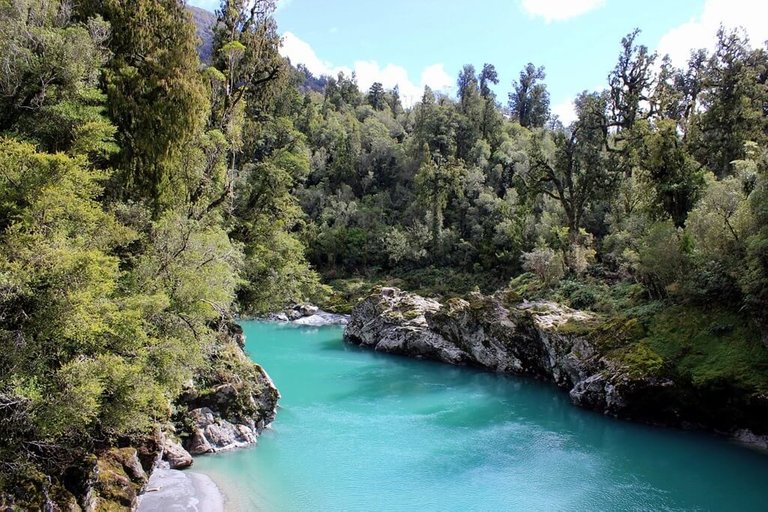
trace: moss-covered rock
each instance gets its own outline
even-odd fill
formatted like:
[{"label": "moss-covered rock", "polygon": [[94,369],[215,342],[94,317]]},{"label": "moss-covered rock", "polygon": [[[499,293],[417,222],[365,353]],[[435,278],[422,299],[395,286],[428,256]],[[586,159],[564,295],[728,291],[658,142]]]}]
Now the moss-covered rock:
[{"label": "moss-covered rock", "polygon": [[148,478],[139,460],[136,448],[112,448],[99,455],[95,462],[89,482],[84,504],[86,512],[103,512],[122,511],[135,508],[138,494],[146,483]]},{"label": "moss-covered rock", "polygon": [[[274,419],[279,393],[265,370],[247,357],[242,348],[242,331],[230,329],[223,333],[205,371],[186,387],[176,404],[177,411],[175,429],[185,448],[193,454],[227,449],[254,443],[259,433]],[[211,419],[201,424],[201,417]]]}]

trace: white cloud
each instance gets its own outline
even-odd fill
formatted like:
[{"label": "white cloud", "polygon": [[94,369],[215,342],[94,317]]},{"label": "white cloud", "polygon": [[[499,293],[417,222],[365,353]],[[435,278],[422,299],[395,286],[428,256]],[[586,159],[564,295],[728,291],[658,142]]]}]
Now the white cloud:
[{"label": "white cloud", "polygon": [[768,37],[768,24],[764,23],[768,15],[768,2],[757,0],[707,0],[700,15],[673,29],[663,36],[659,42],[657,49],[660,55],[669,54],[675,66],[682,66],[686,65],[691,50],[705,48],[710,50],[714,47],[716,33],[721,24],[727,28],[743,27],[747,32],[754,47],[761,46]]},{"label": "white cloud", "polygon": [[565,126],[569,126],[574,120],[575,122],[577,116],[573,99],[570,99],[551,106],[551,113],[558,116],[561,123]]},{"label": "white cloud", "polygon": [[432,89],[440,91],[447,91],[453,88],[454,82],[454,78],[449,75],[444,68],[443,64],[434,64],[424,69],[421,76],[422,84],[429,85]]},{"label": "white cloud", "polygon": [[585,14],[602,6],[606,0],[522,0],[522,7],[530,16],[544,18],[545,22],[562,21]]},{"label": "white cloud", "polygon": [[415,83],[409,78],[407,70],[402,67],[391,63],[383,66],[375,61],[356,61],[351,68],[346,66],[335,66],[331,63],[321,59],[310,45],[291,32],[286,32],[283,36],[283,43],[280,51],[281,55],[289,58],[294,65],[301,64],[305,65],[310,72],[317,76],[324,75],[336,76],[340,72],[350,75],[354,71],[359,88],[365,92],[374,82],[380,82],[387,89],[399,86],[402,103],[407,107],[411,106],[421,99],[426,84],[435,91],[448,92],[453,86],[454,79],[447,73],[442,64],[434,64],[425,68],[421,74],[420,83]]},{"label": "white cloud", "polygon": [[285,32],[283,37],[280,54],[289,58],[294,65],[301,63],[311,72],[315,75],[319,76],[325,74],[334,74],[334,70],[332,64],[321,60],[310,45],[290,32]]}]

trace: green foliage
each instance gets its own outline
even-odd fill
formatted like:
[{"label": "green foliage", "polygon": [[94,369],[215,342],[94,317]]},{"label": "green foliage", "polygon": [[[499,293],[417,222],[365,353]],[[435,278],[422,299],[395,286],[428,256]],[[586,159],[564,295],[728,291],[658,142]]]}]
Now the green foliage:
[{"label": "green foliage", "polygon": [[747,302],[751,310],[756,316],[763,330],[763,342],[768,346],[768,297],[768,167],[767,154],[765,149],[758,150],[754,145],[749,145],[747,149],[751,164],[755,171],[755,178],[754,187],[750,193],[748,200],[751,223],[750,235],[746,240],[746,271],[741,274],[739,280]]},{"label": "green foliage", "polygon": [[107,40],[112,56],[103,71],[110,114],[118,128],[117,138],[122,150],[118,162],[121,197],[150,201],[157,212],[172,205],[178,196],[185,197],[188,185],[175,178],[181,169],[180,162],[186,145],[194,139],[203,124],[208,104],[202,81],[197,70],[198,62],[195,32],[183,4],[173,0],[139,0],[128,3],[121,0],[91,1],[78,2],[78,12],[85,19],[92,13],[98,13],[112,26]]},{"label": "green foliage", "polygon": [[688,380],[695,386],[702,388],[729,385],[745,390],[756,395],[768,391],[768,354],[760,342],[760,335],[753,323],[739,314],[720,309],[707,310],[673,305],[655,316],[649,324],[646,344],[665,360],[678,377]]},{"label": "green foliage", "polygon": [[[13,494],[34,509],[42,494],[61,504],[75,502],[60,486],[64,473],[76,488],[91,473],[94,451],[141,438],[169,417],[183,384],[194,377],[211,383],[225,373],[247,391],[257,393],[255,369],[227,337],[224,326],[236,308],[235,299],[255,292],[259,296],[243,304],[246,310],[283,307],[285,301],[319,297],[325,290],[306,262],[298,231],[303,216],[292,193],[309,171],[309,155],[302,135],[294,129],[292,120],[275,114],[267,125],[245,114],[286,107],[260,88],[263,51],[269,49],[275,72],[282,67],[275,34],[261,30],[273,24],[268,11],[258,24],[237,25],[242,33],[221,48],[226,74],[214,68],[200,75],[194,33],[183,4],[172,0],[131,2],[83,0],[72,10],[68,2],[0,1],[0,45],[6,62],[0,83],[0,258],[0,412],[4,435],[0,443],[0,495]],[[222,122],[221,83],[249,80],[238,102],[229,97],[226,118]],[[223,23],[242,18],[247,6],[241,2]],[[239,413],[254,415],[253,404],[244,399]]]},{"label": "green foliage", "polygon": [[676,227],[682,227],[685,223],[687,215],[697,201],[704,184],[704,178],[701,166],[687,153],[677,132],[677,123],[673,120],[660,120],[652,130],[645,121],[637,123],[634,136],[642,138],[641,146],[638,150],[639,164],[644,171],[643,175],[648,181],[654,192],[653,202],[651,212],[663,213],[671,218]]},{"label": "green foliage", "polygon": [[[3,396],[20,397],[25,401],[24,412],[37,435],[56,443],[63,439],[77,439],[90,432],[118,435],[142,431],[166,405],[182,381],[168,378],[162,367],[153,365],[156,358],[164,356],[163,338],[150,327],[151,317],[169,306],[161,298],[137,294],[122,287],[124,275],[114,252],[134,240],[137,234],[120,223],[94,200],[104,176],[84,168],[81,161],[62,155],[39,154],[29,145],[3,140],[0,149],[0,165],[18,176],[25,172],[33,173],[35,179],[16,192],[14,209],[0,239],[0,270],[3,276],[2,301],[4,310],[2,335],[9,350],[2,353],[0,365],[3,369],[0,391]],[[11,181],[14,174],[3,174],[3,179]],[[7,181],[0,189],[9,189]]]},{"label": "green foliage", "polygon": [[[758,339],[768,333],[768,202],[765,149],[765,49],[754,49],[736,32],[720,31],[714,55],[696,51],[686,69],[677,69],[639,44],[637,30],[626,37],[606,92],[583,92],[576,101],[577,119],[569,128],[551,118],[543,68],[528,64],[512,87],[509,120],[491,90],[499,75],[493,65],[462,67],[455,98],[426,89],[419,103],[401,102],[399,91],[374,84],[364,95],[353,76],[313,77],[305,68],[293,69],[280,55],[274,0],[222,0],[215,30],[213,57],[207,67],[199,65],[196,37],[183,3],[175,0],[81,0],[73,4],[59,0],[0,0],[0,7],[0,239],[0,405],[0,487],[42,492],[48,475],[86,459],[96,446],[139,435],[168,416],[183,383],[195,375],[210,395],[220,382],[238,382],[232,371],[255,379],[254,371],[226,339],[225,323],[233,312],[260,313],[309,299],[337,311],[347,311],[374,285],[394,285],[441,298],[508,285],[507,300],[549,298],[597,313],[592,321],[562,325],[560,330],[587,336],[629,376],[674,376],[702,389],[720,386],[753,394],[766,392],[766,354]],[[744,313],[703,306],[716,300]],[[7,480],[7,467],[29,476]],[[324,272],[334,290],[323,284],[313,266]],[[238,413],[253,412],[244,398]]]},{"label": "green foliage", "polygon": [[535,128],[544,126],[549,117],[549,94],[544,83],[540,83],[547,77],[543,67],[536,68],[532,63],[528,63],[526,67],[520,72],[519,81],[513,83],[514,92],[509,94],[509,109],[521,126]]},{"label": "green foliage", "polygon": [[523,253],[522,257],[523,261],[523,269],[534,273],[542,282],[546,287],[562,278],[564,274],[564,262],[560,254],[547,247],[535,250],[528,253]]},{"label": "green foliage", "polygon": [[687,260],[685,252],[685,236],[673,226],[670,221],[653,224],[641,242],[639,254],[638,272],[651,291],[661,296],[679,290],[680,283],[684,276],[686,269]]},{"label": "green foliage", "polygon": [[110,54],[104,46],[111,27],[98,15],[89,18],[83,23],[75,23],[70,17],[69,11],[58,2],[31,2],[24,0],[10,0],[0,5],[0,18],[3,22],[0,31],[0,51],[6,58],[0,86],[0,131],[33,139],[49,151],[65,151],[89,156],[93,160],[102,163],[118,151],[114,138],[116,129],[105,115],[105,95],[97,89],[100,69]]}]

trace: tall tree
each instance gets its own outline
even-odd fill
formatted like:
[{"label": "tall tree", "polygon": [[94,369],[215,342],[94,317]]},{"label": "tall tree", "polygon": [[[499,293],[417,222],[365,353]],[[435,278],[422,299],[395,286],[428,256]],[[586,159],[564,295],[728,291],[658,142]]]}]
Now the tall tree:
[{"label": "tall tree", "polygon": [[653,203],[655,217],[669,216],[676,227],[683,227],[689,211],[693,208],[704,185],[704,176],[702,166],[689,155],[677,130],[677,123],[669,118],[657,122],[652,126],[646,121],[639,122],[637,126],[638,135],[642,143],[638,150],[638,164],[644,173],[643,177],[654,192]]},{"label": "tall tree", "polygon": [[749,140],[763,145],[767,140],[768,126],[765,115],[768,103],[768,53],[763,49],[752,49],[746,36],[738,31],[727,31],[722,28],[718,31],[715,51],[707,63],[701,100],[704,111],[699,118],[697,139],[691,142],[694,154],[721,178],[733,172],[733,161],[744,158],[744,144]]},{"label": "tall tree", "polygon": [[497,72],[493,64],[485,63],[479,75],[478,80],[480,88],[480,93],[483,99],[483,107],[481,125],[481,133],[483,138],[487,140],[492,139],[491,134],[499,134],[502,121],[496,101],[496,96],[490,85],[497,85],[499,81]]},{"label": "tall tree", "polygon": [[460,191],[463,168],[456,161],[447,161],[438,156],[434,160],[429,150],[428,146],[424,145],[422,149],[423,155],[422,162],[415,179],[416,190],[422,202],[427,208],[430,214],[429,220],[431,228],[432,246],[435,251],[438,247],[440,236],[443,226],[444,213],[451,195]]},{"label": "tall tree", "polygon": [[367,96],[367,101],[374,109],[379,110],[383,110],[386,104],[385,97],[385,92],[383,86],[380,82],[374,82],[369,89]]},{"label": "tall tree", "polygon": [[224,126],[242,102],[248,101],[251,115],[259,115],[259,105],[274,96],[274,90],[268,86],[277,79],[284,65],[283,61],[278,52],[280,41],[273,15],[276,7],[275,0],[221,0],[221,5],[217,13],[218,21],[214,31],[214,50],[216,54],[216,67],[226,75],[227,81],[224,104],[218,115],[214,117],[214,126]]},{"label": "tall tree", "polygon": [[647,46],[634,44],[640,32],[638,28],[621,40],[622,50],[617,63],[614,69],[609,76],[612,116],[612,125],[620,131],[631,129],[641,112],[644,103],[649,103],[653,84],[655,79],[652,69],[657,56],[648,52]]},{"label": "tall tree", "polygon": [[574,240],[583,225],[583,218],[589,202],[608,194],[616,178],[610,167],[606,152],[606,135],[604,129],[607,104],[607,97],[603,94],[584,92],[576,100],[577,119],[570,128],[553,133],[551,141],[547,140],[548,135],[536,135],[532,140],[529,172],[522,177],[528,189],[556,199],[563,208],[570,236]]},{"label": "tall tree", "polygon": [[513,92],[509,93],[509,106],[512,116],[516,118],[522,127],[543,127],[549,117],[550,100],[546,85],[542,82],[546,77],[544,67],[536,68],[532,63],[528,63],[524,69],[520,72],[519,81],[513,82]]},{"label": "tall tree", "polygon": [[457,133],[457,157],[463,159],[467,159],[471,149],[481,135],[482,121],[484,101],[481,95],[474,66],[468,64],[460,71],[457,81],[459,102],[458,106],[460,114]]},{"label": "tall tree", "polygon": [[495,96],[491,88],[491,84],[495,85],[499,83],[498,75],[494,65],[487,63],[485,63],[479,75],[478,79],[481,95],[486,99],[490,98]]},{"label": "tall tree", "polygon": [[197,40],[194,27],[183,3],[176,0],[84,0],[76,4],[80,16],[86,18],[98,12],[110,23],[112,30],[108,45],[113,55],[103,75],[109,99],[110,113],[118,128],[118,140],[122,148],[119,164],[121,181],[128,197],[150,200],[158,211],[172,203],[178,196],[185,197],[184,184],[179,182],[179,162],[186,145],[196,137],[203,125],[208,103],[204,87],[198,72]]}]

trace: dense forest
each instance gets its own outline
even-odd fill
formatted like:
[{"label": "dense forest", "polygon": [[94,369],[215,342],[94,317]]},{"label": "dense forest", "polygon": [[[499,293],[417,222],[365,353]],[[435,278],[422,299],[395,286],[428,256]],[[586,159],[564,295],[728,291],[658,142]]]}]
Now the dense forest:
[{"label": "dense forest", "polygon": [[768,102],[768,55],[764,48],[753,48],[742,31],[720,28],[713,53],[694,51],[686,68],[679,69],[638,42],[639,30],[623,38],[605,90],[581,93],[575,101],[577,119],[567,127],[550,114],[544,69],[528,63],[503,104],[493,91],[498,76],[493,64],[465,65],[457,78],[456,99],[425,89],[422,100],[411,109],[401,107],[397,89],[386,91],[378,83],[362,93],[351,76],[324,77],[322,90],[311,86],[319,81],[300,66],[291,76],[296,88],[286,90],[281,101],[281,117],[302,134],[310,159],[309,170],[294,192],[306,217],[302,232],[310,260],[325,276],[399,276],[402,282],[444,293],[463,287],[497,287],[526,272],[548,287],[564,280],[579,292],[574,301],[578,307],[601,307],[599,293],[578,284],[596,280],[607,285],[632,284],[633,292],[645,298],[704,303],[724,303],[750,312],[765,332],[768,282],[766,227],[766,149]]},{"label": "dense forest", "polygon": [[[506,98],[497,98],[498,78],[494,64],[465,65],[457,77],[455,98],[425,88],[420,103],[405,109],[397,92],[377,84],[362,92],[353,76],[318,77],[280,57],[274,0],[223,0],[201,61],[193,19],[181,0],[0,0],[0,423],[0,496],[51,489],[48,474],[70,486],[78,479],[70,470],[104,447],[132,442],[169,417],[184,383],[212,367],[221,331],[234,315],[259,314],[308,300],[342,311],[373,283],[390,282],[440,295],[508,286],[525,296],[547,295],[576,307],[612,314],[631,309],[653,315],[672,304],[695,308],[713,304],[750,323],[768,345],[768,52],[752,45],[740,30],[720,29],[713,52],[696,51],[682,70],[641,44],[641,32],[630,32],[617,46],[618,59],[603,91],[584,91],[575,101],[577,119],[567,127],[550,113],[544,68],[525,64]],[[758,387],[765,385],[768,359],[758,339],[744,341],[743,356],[752,361]]]}]

